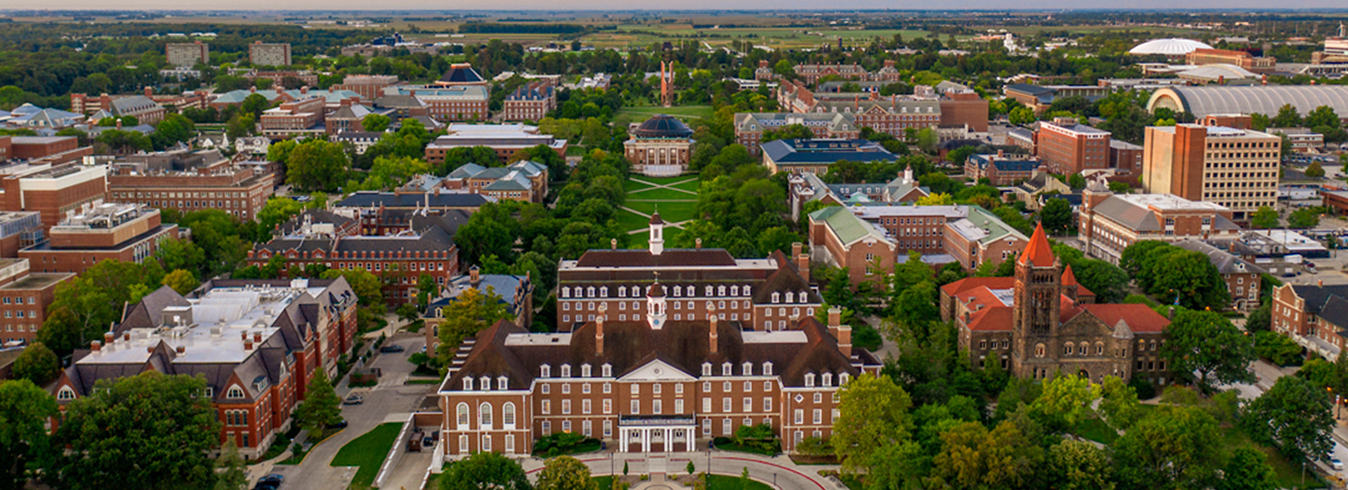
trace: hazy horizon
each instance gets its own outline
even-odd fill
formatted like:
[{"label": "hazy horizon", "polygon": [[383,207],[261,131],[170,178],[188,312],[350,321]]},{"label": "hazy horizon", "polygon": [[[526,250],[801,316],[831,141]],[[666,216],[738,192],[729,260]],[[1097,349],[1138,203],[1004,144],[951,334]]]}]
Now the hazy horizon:
[{"label": "hazy horizon", "polygon": [[825,0],[742,0],[730,5],[723,1],[711,0],[674,0],[658,2],[637,2],[613,0],[497,0],[488,7],[479,1],[399,0],[375,4],[361,0],[290,0],[281,5],[274,0],[237,0],[225,3],[217,0],[58,0],[37,5],[9,0],[0,0],[0,9],[13,10],[192,10],[215,11],[250,10],[375,10],[411,9],[420,10],[693,10],[767,10],[788,9],[811,10],[868,9],[917,10],[1145,10],[1168,11],[1193,9],[1224,10],[1273,11],[1325,9],[1348,11],[1348,5],[1342,0],[1301,0],[1293,7],[1271,8],[1267,1],[1239,0],[1135,0],[1121,6],[1117,1],[1095,0],[1028,0],[1010,5],[1004,0],[949,0],[942,2],[903,0],[854,0],[842,2]]}]

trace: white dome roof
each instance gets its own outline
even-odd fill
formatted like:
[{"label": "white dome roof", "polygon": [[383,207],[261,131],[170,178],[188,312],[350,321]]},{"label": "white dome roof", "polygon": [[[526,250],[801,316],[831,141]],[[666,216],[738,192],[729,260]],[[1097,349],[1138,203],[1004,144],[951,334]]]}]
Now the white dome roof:
[{"label": "white dome roof", "polygon": [[1129,53],[1135,55],[1148,55],[1157,54],[1169,56],[1180,56],[1185,55],[1197,49],[1212,49],[1212,46],[1195,40],[1174,38],[1166,38],[1147,41],[1133,48]]}]

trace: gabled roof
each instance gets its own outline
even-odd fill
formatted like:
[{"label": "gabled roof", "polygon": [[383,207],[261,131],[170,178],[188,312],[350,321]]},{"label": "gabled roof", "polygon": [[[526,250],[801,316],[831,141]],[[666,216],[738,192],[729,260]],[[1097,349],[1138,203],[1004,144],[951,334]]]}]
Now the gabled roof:
[{"label": "gabled roof", "polygon": [[840,241],[843,246],[849,246],[859,241],[869,238],[883,243],[890,244],[890,240],[886,237],[885,232],[874,225],[858,217],[845,207],[841,206],[831,206],[815,211],[809,215],[811,222],[823,222]]},{"label": "gabled roof", "polygon": [[577,260],[576,267],[661,267],[672,266],[687,267],[710,266],[737,266],[735,259],[725,249],[667,249],[656,255],[647,250],[626,250],[594,249],[586,252]]},{"label": "gabled roof", "polygon": [[1087,288],[1078,282],[1073,272],[1070,264],[1065,266],[1061,281],[1062,286],[1075,286],[1077,289],[1077,297],[1088,296],[1095,296],[1095,294]]}]

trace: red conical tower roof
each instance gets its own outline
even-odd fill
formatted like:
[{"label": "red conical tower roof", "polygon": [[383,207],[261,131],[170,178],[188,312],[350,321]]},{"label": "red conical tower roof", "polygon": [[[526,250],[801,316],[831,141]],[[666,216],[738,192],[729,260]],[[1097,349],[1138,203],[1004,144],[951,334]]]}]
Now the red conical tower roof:
[{"label": "red conical tower roof", "polygon": [[1028,261],[1039,267],[1049,266],[1053,264],[1055,260],[1055,256],[1047,239],[1041,224],[1039,222],[1028,244],[1022,253],[1018,260],[1018,264],[1026,264]]},{"label": "red conical tower roof", "polygon": [[1062,286],[1080,286],[1071,268],[1070,264],[1065,266],[1065,269],[1062,275],[1061,282]]}]

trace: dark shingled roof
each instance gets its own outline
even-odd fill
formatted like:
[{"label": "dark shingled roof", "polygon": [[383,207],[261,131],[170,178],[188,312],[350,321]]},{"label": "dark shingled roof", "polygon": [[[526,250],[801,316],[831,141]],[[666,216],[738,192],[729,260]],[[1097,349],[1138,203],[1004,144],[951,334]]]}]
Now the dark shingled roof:
[{"label": "dark shingled roof", "polygon": [[462,368],[446,379],[441,390],[460,390],[465,378],[508,376],[508,390],[528,390],[541,365],[559,366],[563,364],[600,366],[606,363],[611,365],[615,377],[621,377],[651,362],[659,360],[694,377],[701,376],[703,362],[714,364],[716,374],[724,362],[733,363],[737,374],[743,362],[751,362],[756,374],[762,374],[763,363],[771,362],[785,386],[802,387],[806,373],[845,373],[854,377],[861,373],[853,361],[873,367],[879,364],[871,354],[860,349],[854,349],[854,359],[849,359],[838,350],[837,342],[825,326],[812,318],[805,318],[798,325],[806,338],[805,342],[763,342],[745,343],[737,322],[717,321],[717,350],[711,350],[709,321],[670,321],[657,331],[644,322],[604,321],[604,346],[602,355],[596,349],[596,322],[589,322],[579,327],[571,334],[569,343],[536,343],[505,345],[509,334],[524,334],[528,331],[503,320],[477,334],[472,350]]},{"label": "dark shingled roof", "polygon": [[678,249],[664,250],[661,254],[656,255],[647,250],[611,250],[598,249],[585,252],[578,260],[576,266],[581,267],[652,267],[678,266],[685,267],[710,266],[736,266],[736,260],[725,249]]},{"label": "dark shingled roof", "polygon": [[662,114],[658,114],[644,122],[637,128],[632,131],[632,136],[639,138],[686,138],[691,136],[693,132],[686,124],[671,116]]},{"label": "dark shingled roof", "polygon": [[490,201],[488,197],[480,194],[462,193],[398,194],[388,192],[359,191],[336,203],[334,207],[403,207],[407,208],[424,207],[428,204],[431,208],[444,207],[478,207]]},{"label": "dark shingled roof", "polygon": [[485,80],[468,64],[454,64],[438,81],[444,83],[480,83]]}]

